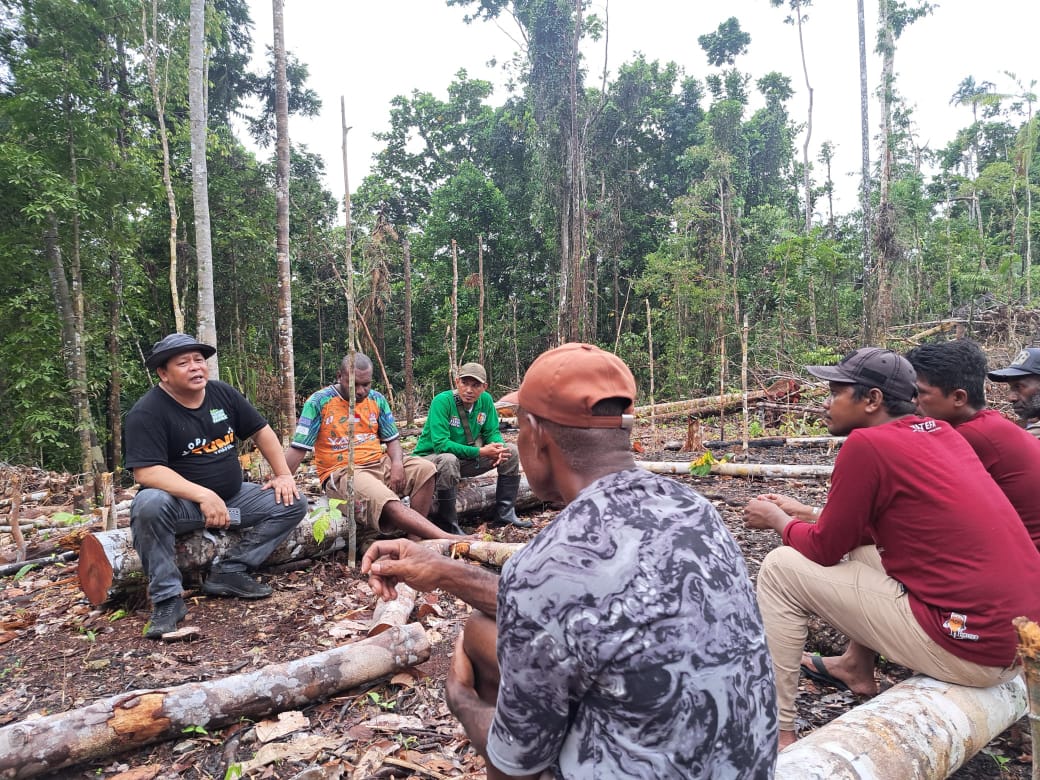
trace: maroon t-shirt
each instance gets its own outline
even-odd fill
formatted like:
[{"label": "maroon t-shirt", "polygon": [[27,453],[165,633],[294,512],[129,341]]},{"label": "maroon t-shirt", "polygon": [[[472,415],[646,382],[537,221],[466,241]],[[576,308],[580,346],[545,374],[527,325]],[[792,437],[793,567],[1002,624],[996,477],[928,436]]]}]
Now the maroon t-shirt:
[{"label": "maroon t-shirt", "polygon": [[1013,505],[1036,546],[1040,550],[1040,440],[992,409],[983,409],[970,419],[955,428],[970,444],[987,470]]},{"label": "maroon t-shirt", "polygon": [[865,538],[874,538],[886,572],[905,586],[914,616],[931,638],[954,655],[985,666],[1008,666],[1015,658],[1017,640],[1011,621],[1018,616],[1040,619],[1040,558],[1014,508],[967,443],[948,423],[909,415],[889,423],[852,431],[836,459],[828,500],[816,525],[795,520],[784,529],[783,541],[822,566],[834,565]]}]

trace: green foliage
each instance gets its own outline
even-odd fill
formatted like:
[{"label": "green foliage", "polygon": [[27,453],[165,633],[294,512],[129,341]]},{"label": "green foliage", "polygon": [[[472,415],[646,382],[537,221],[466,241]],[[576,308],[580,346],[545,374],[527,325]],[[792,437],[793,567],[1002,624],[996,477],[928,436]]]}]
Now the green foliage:
[{"label": "green foliage", "polygon": [[17,582],[26,576],[29,572],[35,568],[37,568],[37,564],[27,564],[19,568],[13,577],[13,581]]},{"label": "green foliage", "polygon": [[378,692],[374,691],[370,691],[366,694],[369,699],[383,711],[392,711],[396,708],[397,702],[395,699],[389,699],[383,696]]},{"label": "green foliage", "polygon": [[[578,62],[576,119],[581,135],[591,340],[620,353],[648,391],[652,335],[656,401],[714,392],[739,371],[742,318],[747,315],[752,368],[801,372],[803,365],[834,362],[855,343],[864,314],[865,277],[860,213],[840,214],[806,231],[801,209],[798,127],[788,114],[793,82],[779,71],[747,73],[735,66],[751,41],[734,18],[699,38],[711,70],[688,75],[676,64],[635,56],[604,81],[586,85],[586,62]],[[92,429],[111,460],[116,420],[153,382],[141,362],[151,343],[173,329],[168,256],[169,215],[161,175],[157,109],[143,65],[149,48],[134,4],[29,0],[5,5],[5,27],[0,39],[0,275],[0,418],[6,422],[0,461],[81,470],[79,427]],[[404,384],[404,238],[411,246],[415,386],[421,403],[448,385],[445,335],[451,318],[451,241],[457,244],[460,274],[458,331],[462,359],[476,357],[480,293],[484,292],[485,352],[495,391],[515,387],[531,359],[556,340],[566,188],[574,4],[568,0],[447,0],[475,22],[511,15],[521,27],[527,48],[509,63],[510,93],[496,104],[491,84],[460,71],[441,91],[413,91],[392,100],[374,169],[353,195],[355,279],[359,304],[393,388]],[[925,322],[978,306],[977,301],[1024,302],[1040,281],[1032,259],[1040,242],[1038,128],[1033,85],[1007,73],[1013,88],[968,76],[950,101],[963,108],[963,125],[942,150],[921,150],[911,110],[895,100],[891,138],[895,260],[891,280],[894,322]],[[208,14],[211,132],[207,143],[221,377],[243,390],[282,431],[292,423],[275,419],[281,374],[276,339],[273,165],[243,146],[229,118],[240,114],[261,139],[270,140],[270,75],[249,73],[250,9],[240,0],[220,0]],[[325,162],[302,149],[292,149],[290,197],[295,373],[301,397],[327,382],[348,345],[341,265],[347,243],[334,200],[322,184]],[[179,0],[160,4],[155,29],[177,212],[178,288],[190,331],[197,321],[185,65],[187,4]],[[290,57],[291,109],[305,115],[317,106],[304,62]],[[894,3],[889,8],[893,35],[931,9],[928,3]],[[89,302],[70,325],[55,303],[62,281]],[[593,40],[605,32],[603,20],[587,6],[580,35]],[[71,391],[86,393],[90,420],[76,422]],[[769,0],[796,19],[810,0]],[[340,511],[332,504],[314,526],[321,539]],[[824,198],[834,186],[811,169],[811,191]],[[69,380],[77,354],[87,366],[82,385]],[[57,254],[47,260],[44,229],[55,234]],[[814,424],[803,419],[784,424],[809,432]],[[483,278],[477,272],[478,239],[483,250]],[[829,168],[832,146],[818,159]]]},{"label": "green foliage", "polygon": [[312,535],[316,542],[322,544],[333,522],[338,522],[342,517],[342,512],[338,507],[346,502],[342,499],[328,498],[328,506],[320,505],[310,512],[308,516],[312,523]]}]

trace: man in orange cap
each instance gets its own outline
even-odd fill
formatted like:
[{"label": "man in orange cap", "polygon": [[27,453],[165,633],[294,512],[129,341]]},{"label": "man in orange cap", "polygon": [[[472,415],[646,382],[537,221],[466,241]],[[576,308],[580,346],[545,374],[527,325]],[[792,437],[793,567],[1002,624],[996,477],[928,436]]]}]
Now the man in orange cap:
[{"label": "man in orange cap", "polygon": [[771,665],[752,588],[739,550],[710,503],[682,483],[636,468],[629,439],[636,388],[632,374],[620,358],[587,344],[568,344],[543,354],[529,367],[519,392],[519,454],[532,489],[541,499],[566,504],[566,508],[503,568],[501,577],[403,541],[376,542],[361,564],[377,594],[391,598],[399,581],[421,590],[445,588],[476,608],[457,643],[446,686],[447,701],[476,749],[487,761],[489,778],[536,778],[544,771],[563,778],[695,777],[772,778],[776,752],[776,715]]}]

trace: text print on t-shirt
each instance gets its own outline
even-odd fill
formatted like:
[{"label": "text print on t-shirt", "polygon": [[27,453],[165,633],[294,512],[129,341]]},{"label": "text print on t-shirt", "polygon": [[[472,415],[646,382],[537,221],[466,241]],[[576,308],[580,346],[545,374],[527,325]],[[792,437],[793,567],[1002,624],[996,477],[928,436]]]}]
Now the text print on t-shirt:
[{"label": "text print on t-shirt", "polygon": [[186,448],[180,455],[185,456],[189,454],[199,455],[204,454],[217,454],[222,453],[235,446],[235,434],[233,429],[229,427],[225,436],[210,441],[202,438],[198,438],[188,444]]}]

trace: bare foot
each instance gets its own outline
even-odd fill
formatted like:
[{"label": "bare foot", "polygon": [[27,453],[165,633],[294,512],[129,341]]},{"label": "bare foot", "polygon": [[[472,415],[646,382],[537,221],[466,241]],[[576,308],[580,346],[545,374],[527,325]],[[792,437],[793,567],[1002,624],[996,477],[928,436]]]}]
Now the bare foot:
[{"label": "bare foot", "polygon": [[781,751],[798,740],[797,732],[793,730],[788,731],[786,730],[779,730],[778,735],[778,750]]},{"label": "bare foot", "polygon": [[[822,664],[826,674],[834,680],[839,681],[852,693],[861,696],[875,696],[878,692],[878,684],[875,678],[872,657],[869,665],[852,662],[848,655],[828,657],[814,656],[803,652],[801,663],[804,672],[811,678],[824,684],[828,684],[828,680],[820,680],[821,675],[820,664]],[[812,670],[813,674],[808,674],[808,670]]]}]

